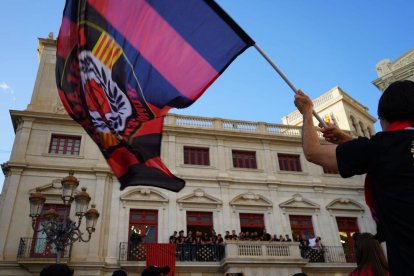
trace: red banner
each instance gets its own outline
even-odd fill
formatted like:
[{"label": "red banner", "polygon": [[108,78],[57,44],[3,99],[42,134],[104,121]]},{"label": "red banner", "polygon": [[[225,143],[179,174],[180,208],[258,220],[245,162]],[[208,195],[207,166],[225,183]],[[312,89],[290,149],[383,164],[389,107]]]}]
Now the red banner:
[{"label": "red banner", "polygon": [[146,248],[146,267],[153,265],[160,267],[169,266],[170,268],[170,272],[167,276],[174,276],[175,274],[176,251],[176,244],[166,244],[148,243],[150,244],[145,244]]}]

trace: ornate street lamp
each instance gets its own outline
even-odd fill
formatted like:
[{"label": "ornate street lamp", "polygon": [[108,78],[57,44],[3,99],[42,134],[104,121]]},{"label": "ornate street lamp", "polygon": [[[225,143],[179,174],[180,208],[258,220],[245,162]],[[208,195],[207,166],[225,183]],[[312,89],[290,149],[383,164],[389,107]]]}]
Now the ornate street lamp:
[{"label": "ornate street lamp", "polygon": [[[65,248],[77,241],[81,242],[89,242],[92,234],[95,230],[96,223],[99,216],[99,212],[95,208],[94,204],[91,205],[91,209],[87,210],[91,199],[85,188],[82,188],[82,191],[74,195],[75,191],[79,184],[77,178],[73,176],[73,172],[70,172],[68,176],[61,181],[62,187],[62,195],[61,197],[64,205],[69,207],[75,199],[75,213],[78,218],[77,224],[71,220],[67,212],[69,208],[65,208],[65,213],[62,217],[53,209],[48,210],[44,215],[45,220],[40,223],[40,227],[36,230],[36,223],[42,213],[42,209],[46,199],[39,191],[31,194],[29,198],[30,204],[30,216],[32,219],[32,227],[35,232],[42,232],[46,234],[47,240],[55,245],[56,253],[56,263],[60,263],[60,257]],[[84,234],[80,229],[81,222],[83,217],[85,217],[86,223],[86,230],[89,234],[85,239],[83,236]]]}]

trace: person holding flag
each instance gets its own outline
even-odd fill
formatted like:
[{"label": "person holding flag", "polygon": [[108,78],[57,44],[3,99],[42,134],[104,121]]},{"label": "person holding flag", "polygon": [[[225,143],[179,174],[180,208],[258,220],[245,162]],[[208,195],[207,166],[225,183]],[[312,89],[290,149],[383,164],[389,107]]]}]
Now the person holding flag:
[{"label": "person holding flag", "polygon": [[302,144],[305,156],[308,161],[328,168],[338,170],[343,178],[356,175],[367,174],[365,182],[365,199],[377,224],[377,233],[375,238],[381,241],[386,241],[390,275],[412,275],[414,270],[414,212],[414,82],[407,80],[393,82],[383,93],[378,103],[378,114],[383,132],[379,132],[370,138],[362,137],[354,139],[342,132],[336,127],[331,125],[321,128],[326,140],[335,144],[322,145],[313,124],[313,104],[309,97],[299,90],[295,97],[294,103],[303,116]]}]

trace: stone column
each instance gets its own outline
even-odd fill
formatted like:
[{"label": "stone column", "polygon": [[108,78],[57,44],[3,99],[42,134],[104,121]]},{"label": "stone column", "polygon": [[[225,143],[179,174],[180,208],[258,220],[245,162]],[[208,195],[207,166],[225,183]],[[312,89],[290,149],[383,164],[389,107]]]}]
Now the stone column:
[{"label": "stone column", "polygon": [[167,160],[167,166],[173,174],[177,174],[177,168],[175,168],[181,164],[182,164],[181,160],[177,160],[178,156],[176,156],[176,137],[170,133],[169,133],[167,137],[166,138],[167,143],[166,144],[166,151],[162,150],[164,153],[162,157],[163,160]]},{"label": "stone column", "polygon": [[168,223],[163,230],[163,235],[166,236],[162,238],[163,240],[164,238],[166,243],[167,242],[170,235],[172,235],[173,231],[179,231],[178,226],[185,226],[186,212],[177,202],[177,193],[169,192],[168,191],[168,196],[169,200],[168,205],[168,220],[167,218]]},{"label": "stone column", "polygon": [[121,193],[119,189],[119,183],[114,183],[114,179],[112,177],[108,177],[108,181],[109,185],[107,200],[106,202],[110,204],[111,207],[108,214],[107,227],[105,233],[108,237],[107,238],[108,247],[107,249],[107,253],[105,257],[105,261],[109,264],[115,264],[118,262],[119,248],[120,242],[128,242],[128,239],[123,239],[122,231],[128,231],[128,217],[122,216],[125,212],[125,208],[123,208],[120,198]]},{"label": "stone column", "polygon": [[109,224],[110,220],[109,216],[111,209],[111,196],[112,186],[108,179],[108,174],[105,172],[96,172],[96,179],[95,192],[92,198],[91,203],[96,204],[96,209],[100,212],[100,216],[97,222],[96,229],[92,236],[91,240],[89,242],[89,249],[88,254],[87,261],[102,261],[104,257],[104,253],[108,247],[108,236],[104,234],[106,234],[109,228]]},{"label": "stone column", "polygon": [[[6,247],[13,247],[17,248],[18,244],[7,244],[10,228],[12,218],[15,208],[15,204],[18,204],[16,200],[17,196],[17,192],[20,185],[21,178],[23,170],[22,168],[10,168],[7,174],[6,179],[3,190],[2,199],[3,197],[2,205],[0,208],[0,222],[1,220],[0,229],[0,260],[5,260],[6,256],[5,255],[6,252],[14,252],[15,250],[10,248],[6,251]],[[29,217],[24,217],[24,220],[29,220]],[[11,241],[15,241],[12,238]]]},{"label": "stone column", "polygon": [[25,163],[26,161],[26,156],[28,145],[30,139],[31,131],[34,119],[27,119],[23,120],[19,119],[18,122],[18,126],[17,126],[15,139],[12,150],[10,158],[10,163]]},{"label": "stone column", "polygon": [[222,234],[224,238],[225,233],[224,231],[228,230],[231,234],[231,230],[235,229],[235,224],[234,226],[231,219],[228,219],[232,217],[232,212],[231,207],[229,204],[230,200],[229,195],[229,183],[224,181],[219,181],[220,189],[221,199],[223,203],[222,207],[221,218],[223,220],[222,227]]},{"label": "stone column", "polygon": [[273,203],[273,208],[271,213],[268,217],[268,219],[264,222],[268,221],[268,225],[266,225],[266,229],[268,233],[272,235],[280,233],[282,231],[282,227],[278,227],[276,216],[280,217],[281,216],[280,209],[277,203],[279,202],[277,188],[278,190],[278,185],[276,184],[269,184],[268,187],[269,189],[270,199]]},{"label": "stone column", "polygon": [[228,158],[225,151],[224,141],[222,139],[218,139],[217,142],[217,167],[219,171],[219,178],[222,177],[226,177],[228,176],[227,171],[229,167],[227,162]]}]

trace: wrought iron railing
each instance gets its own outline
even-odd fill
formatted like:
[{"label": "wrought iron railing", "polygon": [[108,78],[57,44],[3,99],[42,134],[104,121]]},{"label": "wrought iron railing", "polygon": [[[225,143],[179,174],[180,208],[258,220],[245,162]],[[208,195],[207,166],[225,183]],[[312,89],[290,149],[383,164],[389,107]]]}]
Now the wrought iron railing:
[{"label": "wrought iron railing", "polygon": [[320,248],[307,248],[301,249],[301,254],[303,258],[309,259],[309,262],[315,262],[319,263],[323,262],[328,263],[355,263],[355,256],[354,251],[351,247],[331,246],[324,246]]},{"label": "wrought iron railing", "polygon": [[[31,258],[56,258],[56,251],[52,243],[48,242],[47,238],[21,238],[19,244],[17,257],[18,259]],[[63,252],[61,252],[61,258],[69,258],[71,251],[71,246],[67,246]]]},{"label": "wrought iron railing", "polygon": [[[177,244],[176,249],[176,261],[181,262],[215,262],[220,261],[224,258],[225,250],[225,245],[211,245],[181,244]],[[121,242],[119,249],[119,261],[146,261],[146,247],[144,243],[138,244],[129,243],[125,242]]]}]

